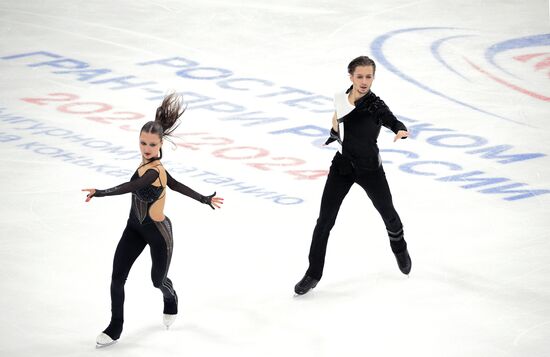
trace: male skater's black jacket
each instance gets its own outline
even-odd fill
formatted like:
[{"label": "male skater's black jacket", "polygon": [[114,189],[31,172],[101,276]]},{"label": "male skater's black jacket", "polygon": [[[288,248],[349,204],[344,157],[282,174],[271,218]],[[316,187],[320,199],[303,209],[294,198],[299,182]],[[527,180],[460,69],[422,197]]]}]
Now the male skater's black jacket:
[{"label": "male skater's black jacket", "polygon": [[[380,166],[379,149],[377,143],[377,139],[380,133],[381,126],[388,128],[396,134],[400,130],[407,130],[406,126],[396,118],[385,103],[370,90],[367,94],[355,102],[355,108],[350,112],[341,118],[338,118],[338,122],[344,124],[344,139],[342,143],[342,154],[346,159],[350,160],[352,165],[364,169],[375,169]],[[332,132],[330,138],[327,143],[337,140],[336,133]],[[351,88],[346,91],[348,94]]]}]

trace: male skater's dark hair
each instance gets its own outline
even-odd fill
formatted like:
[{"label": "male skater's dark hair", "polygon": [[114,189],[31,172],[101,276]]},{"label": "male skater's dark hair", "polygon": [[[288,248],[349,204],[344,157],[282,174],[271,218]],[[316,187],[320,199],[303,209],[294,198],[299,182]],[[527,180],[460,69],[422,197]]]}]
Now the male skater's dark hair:
[{"label": "male skater's dark hair", "polygon": [[367,56],[359,56],[351,61],[348,66],[348,72],[351,76],[353,74],[357,66],[372,66],[373,68],[373,74],[375,73],[376,69],[376,65],[374,61],[370,58]]}]

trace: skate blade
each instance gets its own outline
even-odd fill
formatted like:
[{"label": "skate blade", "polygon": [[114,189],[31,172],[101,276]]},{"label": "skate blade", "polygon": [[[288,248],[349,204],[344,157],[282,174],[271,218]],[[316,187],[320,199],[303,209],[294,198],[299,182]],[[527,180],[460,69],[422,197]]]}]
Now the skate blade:
[{"label": "skate blade", "polygon": [[113,341],[108,343],[102,344],[96,342],[96,349],[99,349],[107,347],[112,345],[116,343],[118,341],[116,340]]},{"label": "skate blade", "polygon": [[169,331],[171,324],[172,326],[175,321],[177,314],[174,315],[170,314],[163,314],[163,324],[166,328],[167,331],[168,329]]}]

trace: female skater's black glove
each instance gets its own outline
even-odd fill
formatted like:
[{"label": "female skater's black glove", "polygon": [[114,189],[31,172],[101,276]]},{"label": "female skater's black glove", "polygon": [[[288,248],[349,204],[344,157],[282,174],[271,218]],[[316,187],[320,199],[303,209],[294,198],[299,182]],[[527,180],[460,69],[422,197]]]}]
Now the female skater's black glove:
[{"label": "female skater's black glove", "polygon": [[340,143],[340,137],[339,132],[337,132],[332,128],[331,127],[330,133],[330,137],[326,140],[325,145],[329,145],[331,143],[335,141],[339,141]]},{"label": "female skater's black glove", "polygon": [[216,192],[215,191],[212,195],[206,196],[202,196],[201,200],[199,201],[202,202],[204,204],[208,204],[212,209],[216,209],[215,208],[212,204],[212,198],[216,196]]}]

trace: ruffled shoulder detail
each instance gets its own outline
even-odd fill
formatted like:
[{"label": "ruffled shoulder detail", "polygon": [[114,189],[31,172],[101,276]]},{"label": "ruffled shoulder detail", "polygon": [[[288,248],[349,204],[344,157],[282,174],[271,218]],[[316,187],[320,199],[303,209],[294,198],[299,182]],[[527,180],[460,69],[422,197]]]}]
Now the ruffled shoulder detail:
[{"label": "ruffled shoulder detail", "polygon": [[374,113],[382,109],[386,109],[388,108],[384,101],[377,96],[371,91],[358,101],[356,103],[357,109],[361,111],[365,111],[370,113]]}]

